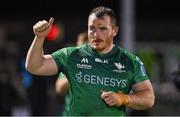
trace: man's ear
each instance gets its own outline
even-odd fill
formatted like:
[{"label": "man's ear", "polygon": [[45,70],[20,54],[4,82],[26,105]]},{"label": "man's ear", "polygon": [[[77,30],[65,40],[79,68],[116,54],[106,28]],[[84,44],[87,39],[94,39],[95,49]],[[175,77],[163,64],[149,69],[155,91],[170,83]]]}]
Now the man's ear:
[{"label": "man's ear", "polygon": [[118,26],[115,26],[113,29],[113,36],[116,36],[118,32],[119,29]]}]

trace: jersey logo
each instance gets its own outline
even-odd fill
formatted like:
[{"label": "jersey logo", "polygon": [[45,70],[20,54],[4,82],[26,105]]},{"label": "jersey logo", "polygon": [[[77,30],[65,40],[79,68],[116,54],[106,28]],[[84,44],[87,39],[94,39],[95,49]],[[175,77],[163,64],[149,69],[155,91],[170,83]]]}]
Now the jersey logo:
[{"label": "jersey logo", "polygon": [[77,68],[86,69],[92,69],[92,65],[89,65],[88,63],[88,59],[86,58],[82,58],[81,63],[79,63],[77,64]]},{"label": "jersey logo", "polygon": [[113,77],[103,76],[99,74],[100,75],[96,74],[88,74],[84,73],[81,71],[78,72],[80,73],[76,73],[75,76],[76,80],[78,83],[82,83],[84,87],[84,84],[98,85],[102,87],[102,86],[113,87],[118,87],[125,88],[128,84],[128,80],[126,79],[120,79],[117,77]]},{"label": "jersey logo", "polygon": [[88,63],[88,59],[87,58],[83,58],[81,61],[81,63]]},{"label": "jersey logo", "polygon": [[120,63],[114,63],[116,67],[120,70],[125,68],[125,66]]},{"label": "jersey logo", "polygon": [[104,63],[108,64],[108,60],[102,60],[98,58],[95,58],[95,62]]},{"label": "jersey logo", "polygon": [[145,68],[143,63],[138,56],[137,58],[136,56],[136,60],[140,63],[140,67],[142,76],[145,76],[146,74]]},{"label": "jersey logo", "polygon": [[117,68],[118,69],[112,71],[116,72],[121,73],[123,72],[126,72],[125,68],[124,64],[123,66],[120,62],[118,63],[114,63],[114,64]]}]

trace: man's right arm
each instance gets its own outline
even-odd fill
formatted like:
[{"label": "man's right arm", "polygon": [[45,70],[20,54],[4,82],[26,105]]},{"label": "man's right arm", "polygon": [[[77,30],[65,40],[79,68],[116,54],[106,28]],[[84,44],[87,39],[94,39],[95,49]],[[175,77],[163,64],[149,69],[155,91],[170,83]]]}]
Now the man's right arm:
[{"label": "man's right arm", "polygon": [[58,71],[57,65],[56,64],[54,60],[51,55],[44,55],[43,49],[43,45],[46,37],[49,32],[50,32],[54,19],[52,17],[48,22],[44,20],[42,21],[40,21],[33,26],[33,31],[35,35],[35,37],[28,51],[26,58],[26,68],[30,73],[38,75],[53,75],[57,73]]}]

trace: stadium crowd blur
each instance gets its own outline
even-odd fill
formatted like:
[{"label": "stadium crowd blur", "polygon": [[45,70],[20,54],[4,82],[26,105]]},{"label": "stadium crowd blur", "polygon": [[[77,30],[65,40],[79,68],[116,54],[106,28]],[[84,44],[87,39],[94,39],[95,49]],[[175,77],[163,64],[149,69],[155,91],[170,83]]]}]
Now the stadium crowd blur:
[{"label": "stadium crowd blur", "polygon": [[[40,15],[36,13],[36,17],[32,16],[25,18],[13,19],[9,17],[0,20],[0,93],[0,116],[6,115],[7,116],[18,116],[23,115],[28,116],[34,115],[38,116],[51,115],[60,115],[61,113],[64,102],[64,98],[56,95],[54,87],[57,76],[45,77],[32,75],[26,71],[24,65],[26,53],[29,46],[32,41],[33,35],[32,28],[33,24],[43,18],[47,19],[52,16],[50,13]],[[153,6],[154,10],[150,10],[153,4],[153,1],[142,2],[144,1],[140,0],[136,6],[140,8],[137,10],[136,29],[135,52],[142,60],[152,81],[156,96],[156,100],[154,108],[145,112],[133,112],[130,114],[137,115],[180,115],[179,111],[180,109],[180,62],[180,32],[180,16],[178,17],[174,12],[179,10],[171,3],[167,9],[158,9],[159,6]],[[76,39],[76,35],[87,29],[87,18],[88,14],[82,14],[83,17],[76,15],[72,12],[71,16],[67,10],[68,14],[60,16],[54,13],[52,15],[54,15],[56,24],[59,28],[56,40],[46,40],[45,47],[45,52],[50,53],[53,51],[66,46],[75,46]],[[119,1],[114,3],[111,3],[116,12],[120,14],[118,9]],[[121,44],[120,33],[115,41],[117,44]],[[144,16],[144,18],[141,12],[146,10],[147,11]],[[146,14],[153,12],[155,16]],[[174,9],[172,12],[168,11],[172,7]],[[25,12],[21,12],[20,16]],[[180,2],[175,1],[179,4]],[[146,6],[148,7],[141,7]],[[121,32],[121,25],[120,30]]]}]

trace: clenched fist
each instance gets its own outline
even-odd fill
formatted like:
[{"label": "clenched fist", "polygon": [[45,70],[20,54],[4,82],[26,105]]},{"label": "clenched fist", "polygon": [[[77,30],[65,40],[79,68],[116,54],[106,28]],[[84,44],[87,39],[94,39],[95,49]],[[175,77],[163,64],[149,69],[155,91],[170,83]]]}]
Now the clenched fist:
[{"label": "clenched fist", "polygon": [[116,107],[123,105],[127,105],[129,103],[129,99],[128,95],[124,94],[120,92],[117,93],[109,91],[107,92],[103,91],[105,92],[102,92],[101,97],[105,102],[107,104],[110,106],[118,106]]},{"label": "clenched fist", "polygon": [[36,36],[40,38],[45,38],[47,36],[51,29],[52,25],[54,21],[54,18],[50,18],[49,22],[48,22],[45,20],[40,21],[33,26],[33,31]]}]

